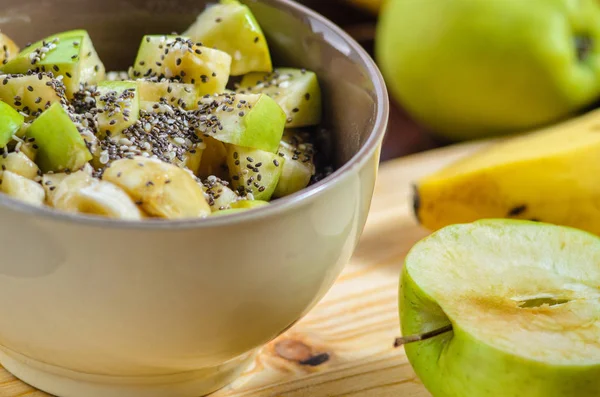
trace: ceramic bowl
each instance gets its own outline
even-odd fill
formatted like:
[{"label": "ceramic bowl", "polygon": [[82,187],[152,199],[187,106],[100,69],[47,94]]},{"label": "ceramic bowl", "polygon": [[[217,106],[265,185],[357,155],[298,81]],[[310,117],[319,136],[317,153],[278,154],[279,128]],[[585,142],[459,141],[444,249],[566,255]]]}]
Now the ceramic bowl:
[{"label": "ceramic bowl", "polygon": [[[362,231],[370,205],[388,113],[388,99],[383,81],[373,61],[356,43],[332,23],[291,0],[246,0],[266,33],[276,66],[305,67],[318,73],[323,89],[326,126],[334,132],[337,172],[302,192],[279,200],[269,206],[237,215],[203,220],[129,222],[63,214],[51,210],[32,208],[0,195],[0,239],[3,248],[0,263],[0,362],[17,377],[46,392],[65,397],[197,397],[227,385],[251,362],[255,351],[294,324],[323,297],[351,256]],[[62,30],[87,28],[108,70],[124,70],[131,64],[143,34],[183,31],[208,2],[197,0],[164,1],[160,0],[5,0],[0,11],[0,29],[23,45]]]}]

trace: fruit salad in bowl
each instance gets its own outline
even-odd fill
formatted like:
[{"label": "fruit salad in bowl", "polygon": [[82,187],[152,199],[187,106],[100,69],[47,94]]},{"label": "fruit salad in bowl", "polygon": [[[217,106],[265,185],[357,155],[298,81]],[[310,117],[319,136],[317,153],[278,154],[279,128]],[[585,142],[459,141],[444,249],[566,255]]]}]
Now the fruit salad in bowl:
[{"label": "fruit salad in bowl", "polygon": [[12,1],[0,10],[0,25],[6,45],[0,78],[2,170],[0,202],[0,239],[6,248],[0,267],[0,365],[26,383],[60,397],[187,397],[204,395],[227,385],[249,366],[260,348],[296,323],[325,295],[353,253],[364,227],[371,201],[388,114],[388,99],[382,77],[366,52],[334,24],[295,2],[286,0],[206,1],[91,0]]},{"label": "fruit salad in bowl", "polygon": [[20,50],[13,40],[6,35],[0,37],[4,50],[0,72],[0,116],[5,121],[0,128],[2,179],[1,192],[32,205],[49,206],[57,210],[130,220],[195,218],[236,213],[267,205],[271,200],[294,194],[330,173],[332,168],[314,143],[314,131],[322,119],[321,91],[317,74],[303,68],[273,68],[267,40],[249,8],[235,1],[228,1],[208,7],[183,34],[143,35],[133,64],[125,72],[107,72],[87,30],[72,30],[51,35]]}]

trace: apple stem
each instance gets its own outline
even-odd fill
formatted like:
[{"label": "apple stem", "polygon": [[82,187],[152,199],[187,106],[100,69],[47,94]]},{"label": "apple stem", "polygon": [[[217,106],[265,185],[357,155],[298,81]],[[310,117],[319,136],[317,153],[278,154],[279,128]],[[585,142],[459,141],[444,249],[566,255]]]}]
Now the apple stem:
[{"label": "apple stem", "polygon": [[449,325],[421,334],[402,337],[396,339],[393,347],[399,347],[406,344],[429,339],[448,332],[452,331],[453,327],[450,323]]}]

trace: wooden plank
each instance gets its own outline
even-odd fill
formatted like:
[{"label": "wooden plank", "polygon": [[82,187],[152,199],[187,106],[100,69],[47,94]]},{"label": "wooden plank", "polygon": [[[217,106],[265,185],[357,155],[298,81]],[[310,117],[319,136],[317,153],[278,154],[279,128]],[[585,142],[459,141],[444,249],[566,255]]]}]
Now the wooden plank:
[{"label": "wooden plank", "polygon": [[[425,397],[429,396],[413,372],[402,349],[393,349],[394,338],[399,335],[397,300],[398,278],[405,255],[415,242],[428,234],[417,225],[412,214],[411,186],[416,179],[489,143],[484,142],[459,145],[422,153],[386,163],[381,167],[370,214],[363,236],[353,258],[326,297],[303,319],[286,333],[267,345],[258,356],[252,366],[232,384],[213,394],[213,397],[339,397],[343,396],[378,397]],[[39,397],[48,396],[22,383],[0,368],[0,397]]]}]

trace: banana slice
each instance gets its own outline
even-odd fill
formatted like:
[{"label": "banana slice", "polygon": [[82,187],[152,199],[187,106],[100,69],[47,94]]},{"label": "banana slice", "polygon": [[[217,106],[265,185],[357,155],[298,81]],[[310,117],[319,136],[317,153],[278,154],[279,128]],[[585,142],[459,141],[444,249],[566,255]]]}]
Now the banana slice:
[{"label": "banana slice", "polygon": [[2,181],[0,185],[0,191],[10,196],[30,204],[38,206],[43,206],[45,199],[45,192],[41,185],[16,173],[9,171],[4,171],[2,174]]},{"label": "banana slice", "polygon": [[[69,212],[99,215],[111,218],[137,220],[142,219],[142,214],[130,197],[119,187],[111,183],[94,178],[85,171],[79,171],[70,175],[62,174],[44,175],[44,184],[50,191],[52,186],[56,186],[52,194],[50,202],[54,208]],[[56,180],[60,181],[57,186],[53,184]],[[51,184],[46,185],[47,181]]]},{"label": "banana slice", "polygon": [[55,174],[44,174],[42,178],[42,185],[45,191],[46,195],[46,200],[49,205],[52,205],[53,199],[57,188],[63,180],[69,176],[68,174],[64,173],[57,173]]},{"label": "banana slice", "polygon": [[0,166],[3,171],[9,171],[31,180],[33,180],[37,178],[39,174],[39,169],[37,165],[27,156],[21,152],[14,152],[6,154],[6,157],[0,155]]},{"label": "banana slice", "polygon": [[103,180],[109,181],[122,188],[150,215],[170,219],[208,216],[212,212],[207,202],[202,189],[189,172],[176,166],[154,159],[138,156],[131,159],[116,160],[103,174]]}]

